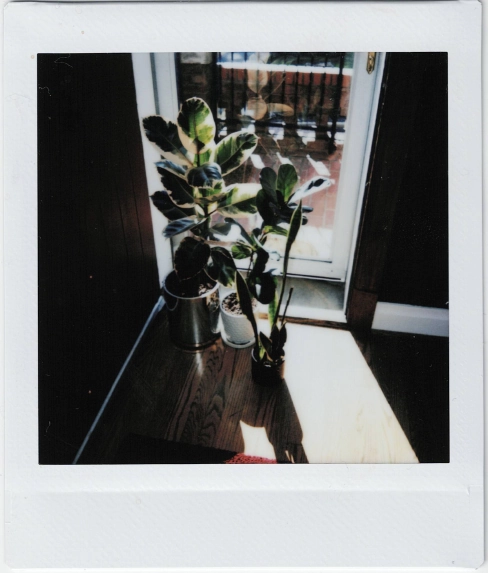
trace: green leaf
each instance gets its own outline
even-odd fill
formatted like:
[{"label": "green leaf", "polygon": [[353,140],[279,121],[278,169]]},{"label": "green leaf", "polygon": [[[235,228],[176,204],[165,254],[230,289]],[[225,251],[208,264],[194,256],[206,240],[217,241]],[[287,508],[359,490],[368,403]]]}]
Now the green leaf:
[{"label": "green leaf", "polygon": [[266,250],[262,248],[258,248],[257,252],[257,256],[253,266],[252,272],[253,278],[261,275],[264,271],[269,258],[269,254]]},{"label": "green leaf", "polygon": [[256,206],[258,211],[264,222],[265,226],[269,226],[274,227],[279,221],[278,213],[279,214],[278,208],[269,198],[268,194],[262,189],[256,194]]},{"label": "green leaf", "polygon": [[199,166],[202,165],[206,163],[210,163],[213,155],[213,153],[215,146],[213,142],[212,142],[208,144],[206,151],[204,151],[198,154],[195,154],[193,165]]},{"label": "green leaf", "polygon": [[159,116],[151,116],[143,119],[143,125],[147,139],[157,145],[165,157],[170,154],[169,160],[172,155],[174,160],[182,162],[191,165],[192,161],[187,156],[187,152],[183,146],[178,133],[178,129],[176,124]]},{"label": "green leaf", "polygon": [[293,200],[295,203],[313,194],[323,190],[331,186],[332,184],[332,180],[328,178],[324,177],[315,177],[301,186],[295,193],[290,196],[288,200]]},{"label": "green leaf", "polygon": [[182,233],[191,229],[202,223],[202,220],[197,219],[193,217],[191,218],[186,218],[175,220],[170,223],[165,227],[163,231],[163,235],[167,238],[169,238]]},{"label": "green leaf", "polygon": [[271,327],[274,325],[277,319],[278,313],[278,302],[279,302],[277,293],[275,290],[275,295],[273,299],[268,304],[268,321]]},{"label": "green leaf", "polygon": [[209,245],[202,241],[191,237],[187,237],[183,239],[175,253],[174,262],[174,267],[179,279],[184,280],[191,278],[195,276],[204,269],[210,255],[210,249]]},{"label": "green leaf", "polygon": [[231,218],[226,218],[224,221],[237,226],[240,228],[241,235],[252,247],[260,247],[261,245],[253,235],[249,235],[242,225],[237,221]]},{"label": "green leaf", "polygon": [[292,194],[294,188],[298,181],[298,178],[296,170],[294,166],[289,164],[283,164],[279,166],[277,182],[275,187],[282,192],[283,196],[285,202],[287,202]]},{"label": "green leaf", "polygon": [[268,199],[274,203],[277,203],[276,187],[277,185],[277,176],[274,170],[268,167],[266,167],[261,170],[260,175],[260,182],[263,190]]},{"label": "green leaf", "polygon": [[168,160],[164,160],[155,163],[156,167],[159,168],[164,169],[178,176],[178,177],[185,178],[188,167],[180,165]]},{"label": "green leaf", "polygon": [[228,287],[233,285],[235,281],[236,271],[236,267],[233,259],[230,253],[225,249],[221,247],[216,247],[211,249],[210,253],[211,259],[207,266],[207,273],[212,279],[217,281],[223,285]]},{"label": "green leaf", "polygon": [[288,232],[288,230],[283,227],[266,225],[263,229],[263,234],[273,234],[283,236],[287,236]]},{"label": "green leaf", "polygon": [[[283,270],[283,275],[280,295],[277,307],[277,312],[279,312],[284,294],[287,275],[290,251],[302,224],[302,204],[300,200],[299,206],[293,211],[291,219],[286,242],[284,259]],[[276,322],[279,315],[275,315]]]},{"label": "green leaf", "polygon": [[262,332],[259,333],[260,341],[266,353],[268,360],[272,362],[273,360],[273,353],[271,340]]},{"label": "green leaf", "polygon": [[226,237],[232,230],[233,226],[229,223],[220,222],[215,224],[211,227],[208,230],[207,238],[214,240],[221,240],[221,236]]},{"label": "green leaf", "polygon": [[271,331],[270,338],[272,346],[272,354],[275,358],[278,354],[280,341],[280,331],[277,325],[274,325]]},{"label": "green leaf", "polygon": [[216,130],[214,118],[208,105],[201,98],[190,98],[182,104],[177,120],[178,126],[178,133],[181,141],[188,150],[194,153],[201,153],[209,143],[213,142]]},{"label": "green leaf", "polygon": [[302,221],[302,204],[300,200],[299,206],[294,210],[291,218],[290,225],[288,231],[287,239],[285,248],[284,271],[285,275],[287,271],[288,262],[290,251],[300,229]]},{"label": "green leaf", "polygon": [[206,192],[208,190],[201,188],[195,188],[195,203],[199,205],[206,206],[212,205],[217,203],[224,198],[224,194],[220,193],[215,195],[210,194],[207,196],[201,196],[201,192],[204,191]]},{"label": "green leaf", "polygon": [[193,207],[195,203],[192,192],[192,189],[185,180],[162,168],[158,168],[158,170],[161,175],[161,180],[171,199],[177,206],[185,208]]},{"label": "green leaf", "polygon": [[195,167],[189,170],[186,178],[189,185],[197,187],[208,187],[213,188],[217,182],[222,182],[222,177],[220,167],[217,163],[209,163],[199,167]]},{"label": "green leaf", "polygon": [[280,329],[280,339],[279,344],[282,352],[286,343],[287,337],[287,335],[286,326],[283,324]]},{"label": "green leaf", "polygon": [[259,139],[253,134],[245,131],[241,131],[229,135],[219,142],[216,147],[214,153],[214,160],[221,166],[222,174],[225,175],[234,170],[247,160],[254,150]]},{"label": "green leaf", "polygon": [[150,196],[154,205],[168,220],[172,221],[193,216],[195,212],[194,208],[184,209],[177,207],[170,198],[166,191],[159,191]]},{"label": "green leaf", "polygon": [[245,217],[257,213],[256,200],[256,195],[260,188],[260,184],[248,183],[244,183],[227,188],[225,196],[219,203],[218,208],[219,213],[227,217]]},{"label": "green leaf", "polygon": [[273,276],[272,271],[265,272],[267,273],[262,273],[258,279],[256,279],[256,283],[261,287],[258,289],[256,289],[258,302],[269,305],[274,302],[277,282],[275,277]]},{"label": "green leaf", "polygon": [[241,308],[242,311],[251,323],[256,341],[258,341],[258,335],[257,326],[253,311],[252,305],[252,301],[250,293],[247,285],[244,279],[240,273],[236,271],[235,278],[238,297]]},{"label": "green leaf", "polygon": [[234,243],[236,244],[232,245],[231,250],[232,256],[236,259],[240,260],[245,259],[250,257],[252,253],[252,249],[247,245],[243,243]]}]

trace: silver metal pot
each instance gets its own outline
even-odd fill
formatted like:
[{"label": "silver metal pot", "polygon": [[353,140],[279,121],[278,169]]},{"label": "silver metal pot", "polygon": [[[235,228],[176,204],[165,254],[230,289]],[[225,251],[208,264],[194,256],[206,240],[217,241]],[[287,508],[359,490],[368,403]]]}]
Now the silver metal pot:
[{"label": "silver metal pot", "polygon": [[212,289],[197,297],[183,297],[171,292],[171,286],[176,283],[176,276],[174,270],[165,278],[162,291],[168,312],[170,335],[175,345],[185,349],[197,350],[208,346],[220,337],[219,326],[219,300],[218,283]]}]

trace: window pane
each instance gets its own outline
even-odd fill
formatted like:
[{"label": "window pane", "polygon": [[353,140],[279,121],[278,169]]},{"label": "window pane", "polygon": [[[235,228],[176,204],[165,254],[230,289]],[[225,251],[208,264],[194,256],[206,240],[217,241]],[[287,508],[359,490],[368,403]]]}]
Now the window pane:
[{"label": "window pane", "polygon": [[[354,53],[321,52],[297,53],[269,52],[221,52],[217,53],[181,53],[176,55],[179,98],[181,102],[190,97],[201,97],[209,104],[218,120],[218,135],[222,137],[239,130],[249,130],[259,136],[259,144],[250,160],[226,177],[226,183],[243,182],[258,182],[261,169],[266,166],[277,170],[281,163],[292,163],[296,168],[301,184],[320,176],[324,181],[316,193],[305,198],[303,204],[314,209],[307,215],[308,223],[302,228],[292,251],[293,257],[324,261],[330,260],[342,156],[354,58]],[[276,236],[274,245],[268,242],[268,246],[283,251],[284,239]],[[247,225],[252,229],[258,222],[252,220]]]}]

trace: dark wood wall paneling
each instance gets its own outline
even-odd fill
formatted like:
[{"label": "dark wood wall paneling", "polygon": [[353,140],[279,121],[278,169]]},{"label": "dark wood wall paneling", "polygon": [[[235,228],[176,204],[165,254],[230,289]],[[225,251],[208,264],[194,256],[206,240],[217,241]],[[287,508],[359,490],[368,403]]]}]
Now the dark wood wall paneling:
[{"label": "dark wood wall paneling", "polygon": [[419,100],[417,104],[404,172],[401,192],[398,199],[379,296],[379,301],[443,308],[448,308],[448,139],[448,66],[447,53],[427,53],[421,55],[417,72],[419,84],[418,92]]},{"label": "dark wood wall paneling", "polygon": [[39,324],[39,427],[40,463],[71,463],[101,404],[158,298],[159,288],[149,203],[130,54],[39,54],[38,59],[38,192]]},{"label": "dark wood wall paneling", "polygon": [[348,302],[348,322],[352,329],[369,330],[378,300],[408,304],[445,307],[448,296],[447,197],[448,193],[447,174],[447,53],[390,53],[387,57],[362,214]]}]

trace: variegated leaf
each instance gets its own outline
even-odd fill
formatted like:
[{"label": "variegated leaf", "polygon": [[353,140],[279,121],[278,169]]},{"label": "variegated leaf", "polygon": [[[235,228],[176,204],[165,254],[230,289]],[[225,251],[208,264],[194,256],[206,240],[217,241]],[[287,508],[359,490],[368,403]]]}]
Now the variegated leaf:
[{"label": "variegated leaf", "polygon": [[172,221],[189,217],[195,215],[195,208],[184,209],[177,207],[170,198],[166,191],[159,191],[150,196],[154,205],[168,220]]},{"label": "variegated leaf", "polygon": [[160,116],[150,116],[143,119],[143,127],[148,140],[155,144],[163,154],[165,158],[177,163],[188,165],[192,165],[193,157],[191,160],[187,157],[188,153],[183,146],[178,133],[178,129],[176,124],[167,120]]},{"label": "variegated leaf", "polygon": [[168,224],[163,231],[163,235],[167,238],[169,238],[182,233],[191,229],[198,225],[203,221],[193,217],[189,217],[191,218],[186,218],[175,220]]},{"label": "variegated leaf", "polygon": [[183,179],[185,178],[187,171],[187,166],[180,165],[173,162],[169,160],[163,160],[155,163],[158,168],[164,169]]},{"label": "variegated leaf", "polygon": [[202,153],[206,148],[214,139],[216,131],[215,122],[211,111],[208,105],[200,98],[190,98],[182,104],[177,120],[179,137],[186,149],[193,153]]},{"label": "variegated leaf", "polygon": [[266,225],[263,229],[263,234],[267,235],[268,234],[274,234],[282,236],[287,236],[288,230],[283,227]]},{"label": "variegated leaf", "polygon": [[289,200],[296,203],[313,194],[323,190],[329,187],[333,184],[332,180],[326,177],[315,177],[298,188],[296,192],[289,197]]},{"label": "variegated leaf", "polygon": [[248,234],[242,225],[237,221],[229,217],[225,219],[225,222],[238,227],[241,235],[249,244],[254,249],[262,246],[253,234]]},{"label": "variegated leaf", "polygon": [[244,243],[236,242],[231,248],[232,256],[236,259],[240,260],[245,259],[250,257],[252,253],[252,249]]},{"label": "variegated leaf", "polygon": [[206,266],[210,253],[210,246],[203,241],[191,237],[187,237],[183,239],[175,253],[174,267],[179,279],[184,280],[194,277]]},{"label": "variegated leaf", "polygon": [[161,175],[161,180],[171,199],[176,205],[182,208],[189,208],[194,206],[195,204],[192,187],[184,180],[171,172],[159,167],[158,170]]},{"label": "variegated leaf", "polygon": [[260,188],[260,184],[251,183],[241,184],[230,186],[226,189],[225,197],[218,203],[218,212],[224,216],[237,218],[244,217],[257,213],[256,200],[256,196]]},{"label": "variegated leaf", "polygon": [[227,175],[246,161],[252,153],[257,145],[258,139],[254,134],[245,131],[241,131],[229,135],[219,142],[216,147],[214,153],[214,161],[218,163],[221,167],[222,175]]},{"label": "variegated leaf", "polygon": [[273,298],[268,305],[268,321],[271,328],[276,323],[278,315],[278,304],[279,300],[278,298],[278,294],[275,290],[275,294]]},{"label": "variegated leaf", "polygon": [[[195,203],[199,205],[206,206],[212,205],[217,203],[225,198],[225,193],[219,193],[213,195],[209,193],[208,196],[201,196],[197,192],[195,198]],[[211,189],[207,191],[212,191]]]},{"label": "variegated leaf", "polygon": [[214,141],[211,141],[207,146],[206,150],[198,154],[194,154],[193,165],[196,166],[200,166],[206,163],[211,163],[213,160],[213,155],[216,145]]},{"label": "variegated leaf", "polygon": [[210,254],[211,259],[207,265],[206,271],[212,279],[217,281],[224,286],[230,287],[235,283],[236,267],[233,259],[230,253],[225,249],[221,247],[215,247],[211,249]]},{"label": "variegated leaf", "polygon": [[208,228],[207,233],[207,239],[215,241],[220,241],[224,239],[228,234],[232,232],[233,226],[232,224],[224,222],[220,222],[215,224]]},{"label": "variegated leaf", "polygon": [[216,163],[209,163],[199,167],[195,167],[189,170],[187,174],[187,180],[190,185],[196,187],[208,187],[213,188],[217,183],[222,181],[222,176],[220,166]]}]

